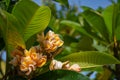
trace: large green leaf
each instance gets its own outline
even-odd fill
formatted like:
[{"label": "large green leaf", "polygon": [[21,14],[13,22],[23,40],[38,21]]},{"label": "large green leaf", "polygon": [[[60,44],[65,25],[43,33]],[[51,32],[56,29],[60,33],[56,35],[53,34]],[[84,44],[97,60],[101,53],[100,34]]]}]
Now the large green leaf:
[{"label": "large green leaf", "polygon": [[120,40],[120,26],[118,27],[117,28],[115,34],[116,32],[116,35],[117,40]]},{"label": "large green leaf", "polygon": [[71,54],[61,58],[60,60],[65,61],[70,61],[72,64],[75,63],[79,64],[81,67],[82,68],[86,68],[98,66],[102,65],[111,64],[120,64],[120,61],[115,58],[112,56],[106,53],[104,53],[96,51],[86,51],[84,52],[79,52]]},{"label": "large green leaf", "polygon": [[64,25],[66,25],[70,27],[74,28],[83,34],[87,35],[88,36],[92,36],[90,34],[86,32],[80,24],[73,21],[66,20],[62,20],[60,23]]},{"label": "large green leaf", "polygon": [[102,14],[105,21],[105,25],[106,24],[110,34],[112,41],[115,34],[117,38],[117,40],[120,40],[120,36],[119,38],[120,34],[119,36],[120,30],[119,26],[120,28],[120,12],[119,14],[120,10],[120,4],[114,4],[110,6],[109,6],[104,10]]},{"label": "large green leaf", "polygon": [[90,80],[88,77],[84,76],[81,74],[73,71],[63,70],[53,70],[55,71],[50,71],[41,75],[40,75],[37,77],[31,80]]},{"label": "large green leaf", "polygon": [[99,41],[104,44],[106,44],[103,39],[96,35],[92,33],[87,32],[84,28],[84,26],[83,28],[80,24],[73,21],[66,20],[62,20],[60,23],[64,25],[66,25],[73,28],[78,31],[82,34],[83,34],[91,38],[93,38]]},{"label": "large green leaf", "polygon": [[114,35],[116,35],[117,40],[120,40],[120,4],[116,4],[115,6],[114,4],[114,9],[113,22],[113,27],[115,28],[114,31],[115,29]]},{"label": "large green leaf", "polygon": [[82,15],[85,19],[90,25],[94,30],[96,32],[100,34],[103,38],[105,40],[108,42],[109,42],[109,33],[105,24],[103,18],[99,13],[92,10],[86,10],[88,11],[84,11],[82,14]]},{"label": "large green leaf", "polygon": [[9,60],[10,62],[11,55],[12,54],[10,54],[12,50],[19,46],[23,48],[25,48],[25,44],[23,39],[19,33],[16,28],[16,26],[19,26],[19,22],[18,24],[17,20],[13,15],[6,12],[2,10],[0,10],[0,27],[2,31],[3,37],[5,42],[5,46],[7,51],[6,58],[7,56],[6,61],[6,72],[10,69],[7,67],[10,67]]},{"label": "large green leaf", "polygon": [[109,6],[102,12],[102,14],[103,18],[105,22],[107,28],[111,37],[112,37],[112,24],[113,12],[113,5]]},{"label": "large green leaf", "polygon": [[47,26],[50,20],[51,14],[51,13],[50,9],[46,6],[42,6],[40,7],[30,0],[22,0],[18,2],[14,8],[12,12],[13,16],[14,14],[19,21],[21,26],[21,27],[18,28],[23,36],[25,41],[27,41],[30,37],[39,32],[43,31]]},{"label": "large green leaf", "polygon": [[10,52],[12,48],[17,48],[15,47],[20,46],[24,48],[25,48],[24,40],[23,39],[16,28],[16,26],[19,26],[19,24],[17,20],[13,15],[6,12],[2,10],[0,12],[0,17],[1,25],[0,25],[2,32],[4,40],[6,44],[6,46],[8,50],[8,52]]}]

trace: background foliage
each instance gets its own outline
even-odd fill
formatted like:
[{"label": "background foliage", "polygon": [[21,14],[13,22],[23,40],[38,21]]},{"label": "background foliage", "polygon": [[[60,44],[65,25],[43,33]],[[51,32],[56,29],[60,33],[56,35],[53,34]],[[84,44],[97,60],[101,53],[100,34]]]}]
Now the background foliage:
[{"label": "background foliage", "polygon": [[[55,32],[60,34],[62,39],[64,40],[64,47],[62,52],[55,57],[55,59],[63,61],[70,60],[71,64],[76,63],[80,65],[82,69],[82,72],[78,73],[70,71],[58,70],[53,71],[49,71],[45,73],[40,71],[39,73],[42,74],[35,77],[32,79],[35,80],[41,79],[46,80],[59,80],[57,79],[64,80],[90,80],[91,75],[95,74],[93,80],[111,80],[115,79],[120,80],[120,60],[120,26],[120,5],[119,0],[116,2],[112,0],[112,5],[110,5],[104,9],[99,9],[95,10],[85,6],[82,6],[83,10],[83,12],[78,12],[78,8],[75,6],[71,7],[68,2],[68,0],[47,0],[42,3],[45,6],[38,6],[37,4],[30,0],[23,0],[19,1],[17,0],[13,1],[9,0],[4,0],[0,1],[0,41],[1,41],[0,45],[0,49],[1,51],[0,56],[4,55],[3,54],[3,52],[6,52],[6,58],[5,62],[1,56],[0,60],[1,65],[0,66],[0,75],[1,79],[7,76],[9,80],[14,80],[12,79],[18,80],[18,78],[21,80],[21,79],[26,80],[26,78],[14,74],[8,74],[10,69],[14,70],[9,63],[9,62],[11,58],[10,54],[12,50],[16,48],[18,46],[29,49],[31,46],[39,44],[35,42],[36,38],[36,34],[41,32],[45,30],[45,32],[49,30],[53,30]],[[56,2],[57,3],[61,4],[61,10],[57,10],[56,6]],[[48,70],[48,66],[47,66],[42,69]],[[81,74],[85,72],[85,75]]]}]

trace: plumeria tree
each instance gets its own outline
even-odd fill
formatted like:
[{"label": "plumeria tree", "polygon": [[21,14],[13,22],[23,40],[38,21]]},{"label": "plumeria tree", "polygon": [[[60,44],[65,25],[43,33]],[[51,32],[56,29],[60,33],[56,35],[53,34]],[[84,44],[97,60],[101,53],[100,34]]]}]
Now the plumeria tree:
[{"label": "plumeria tree", "polygon": [[[53,8],[56,6],[51,7],[48,3],[47,6],[40,6],[30,0],[24,0],[16,1],[13,5],[13,2],[11,6],[11,4],[9,0],[5,2],[6,4],[0,8],[0,31],[1,37],[0,35],[1,40],[5,43],[5,47],[4,44],[1,49],[4,49],[6,52],[6,59],[5,63],[6,65],[4,69],[6,73],[3,73],[3,69],[0,64],[0,70],[1,74],[0,78],[3,80],[40,80],[38,79],[47,80],[55,80],[59,79],[64,80],[91,80],[86,76],[83,75],[79,72],[87,68],[96,67],[104,67],[108,72],[106,73],[114,72],[116,79],[120,80],[119,79],[119,63],[120,65],[119,56],[119,30],[120,32],[119,23],[119,3],[116,3],[112,5],[107,8],[101,13],[86,7],[85,11],[84,12],[79,14],[79,15],[71,15],[73,16],[77,16],[74,19],[70,18],[69,12],[72,12],[77,10],[73,8],[73,9],[69,11],[66,18],[69,19],[70,20],[64,20],[62,19],[66,19],[62,16],[57,19],[55,18],[58,18],[57,13],[54,13],[55,9]],[[83,51],[84,50],[81,51],[79,39],[82,39],[78,36],[87,36],[88,41],[89,39],[90,41],[92,37],[92,41],[94,42],[94,48],[87,49]],[[107,78],[101,75],[99,79],[107,80],[112,75],[110,74]],[[103,47],[107,47],[107,48],[106,52],[105,50],[101,51],[101,50],[97,48],[102,46]],[[69,8],[67,3],[63,4],[63,0],[59,0],[57,1],[61,3],[66,6],[65,7]],[[73,51],[67,52],[69,51],[65,51],[69,48],[70,49],[74,48]],[[79,16],[79,20],[76,18]],[[1,61],[2,64],[2,58],[0,61]],[[86,42],[87,44],[86,40],[83,44]],[[61,15],[65,16],[64,14]],[[80,23],[77,22],[80,21]],[[76,36],[77,34],[78,38]],[[113,13],[108,13],[111,12]]]}]

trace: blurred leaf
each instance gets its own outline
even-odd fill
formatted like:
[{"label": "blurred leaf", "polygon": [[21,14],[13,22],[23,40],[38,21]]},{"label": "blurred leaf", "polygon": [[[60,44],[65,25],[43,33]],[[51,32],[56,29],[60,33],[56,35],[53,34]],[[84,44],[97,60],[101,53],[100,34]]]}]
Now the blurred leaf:
[{"label": "blurred leaf", "polygon": [[68,9],[69,5],[68,0],[52,0],[58,2],[63,5],[65,5]]},{"label": "blurred leaf", "polygon": [[30,46],[34,46],[35,42],[37,42],[36,38],[37,39],[36,37],[38,36],[34,35],[30,37],[26,42],[26,48],[29,49],[32,47]]},{"label": "blurred leaf", "polygon": [[15,17],[10,14],[8,14],[7,21],[8,19],[7,24],[7,26],[9,26],[7,29],[6,34],[6,38],[7,42],[6,46],[8,46],[8,48],[13,48],[11,47],[17,48],[15,47],[19,46],[23,48],[25,48],[25,45],[23,39],[19,33],[18,32],[16,28],[16,26],[20,25],[18,24],[19,25],[14,25],[14,23],[17,23],[16,19],[14,18]]},{"label": "blurred leaf", "polygon": [[105,68],[104,67],[104,71],[101,75],[97,80],[109,80],[109,79],[112,74],[112,73],[109,69]]},{"label": "blurred leaf", "polygon": [[81,6],[81,7],[84,11],[88,10],[92,10],[93,9],[87,6]]},{"label": "blurred leaf", "polygon": [[40,75],[37,77],[31,80],[90,80],[88,77],[84,76],[81,74],[73,71],[63,70],[53,70],[55,71],[50,71],[41,75]]},{"label": "blurred leaf", "polygon": [[109,6],[105,9],[103,13],[103,17],[107,26],[108,29],[111,36],[112,41],[113,40],[113,36],[116,35],[117,40],[120,40],[120,36],[119,38],[120,34],[119,36],[120,30],[119,26],[120,28],[120,12],[119,14],[120,10],[120,4],[114,4],[110,6]]},{"label": "blurred leaf", "polygon": [[116,35],[117,40],[120,40],[120,4],[115,4],[114,7],[113,22],[113,30],[115,31],[114,34],[115,35]]},{"label": "blurred leaf", "polygon": [[120,0],[117,0],[118,3],[120,3]]},{"label": "blurred leaf", "polygon": [[17,29],[20,29],[22,34],[23,34],[24,40],[27,41],[30,37],[39,32],[43,31],[47,26],[49,22],[51,17],[51,13],[50,9],[46,6],[42,6],[40,7],[30,0],[21,0],[23,1],[19,1],[19,3],[17,3],[12,12],[18,19],[21,25],[21,27]]},{"label": "blurred leaf", "polygon": [[117,26],[116,32],[116,36],[117,40],[120,40],[120,25],[118,28]]},{"label": "blurred leaf", "polygon": [[72,64],[75,63],[79,64],[81,67],[82,68],[96,67],[97,66],[109,64],[120,64],[120,61],[115,58],[112,56],[106,53],[104,53],[96,51],[87,51],[83,52],[79,52],[71,54],[61,58],[60,60],[65,61],[70,61]]},{"label": "blurred leaf", "polygon": [[21,76],[16,75],[10,79],[8,80],[29,80],[25,78],[24,78]]},{"label": "blurred leaf", "polygon": [[3,38],[0,37],[0,51],[5,47],[5,43],[3,39]]},{"label": "blurred leaf", "polygon": [[78,40],[73,37],[68,35],[64,35],[64,44],[69,46],[70,44],[70,43],[74,42],[78,42]]},{"label": "blurred leaf", "polygon": [[8,8],[9,4],[10,4],[10,0],[5,0],[7,8]]},{"label": "blurred leaf", "polygon": [[98,42],[95,40],[94,39],[92,46],[98,51],[103,52],[108,51],[108,46],[109,45],[105,46],[101,44],[98,43],[100,42]]},{"label": "blurred leaf", "polygon": [[87,30],[83,29],[85,28],[80,25],[80,24],[73,21],[66,20],[62,20],[60,23],[64,25],[66,25],[73,28],[83,34],[91,38],[93,38],[99,41],[104,44],[107,44],[102,40],[104,39],[102,39],[98,36],[96,36],[96,35],[92,33],[88,33]]},{"label": "blurred leaf", "polygon": [[109,42],[109,33],[105,24],[103,18],[99,13],[92,10],[87,10],[86,12],[85,10],[82,14],[82,15],[85,19],[90,25],[98,34],[99,31],[99,35],[100,33],[105,41],[106,39],[106,42]]},{"label": "blurred leaf", "polygon": [[113,36],[116,35],[118,41],[119,40],[120,40],[119,36],[120,30],[119,31],[120,23],[120,12],[119,14],[120,8],[120,4],[114,4],[112,5],[107,7],[103,13],[103,17],[107,26],[108,29],[111,36],[112,41],[113,40]]},{"label": "blurred leaf", "polygon": [[66,20],[62,20],[60,23],[64,25],[66,25],[70,27],[74,28],[80,32],[86,35],[91,36],[82,28],[84,27],[80,26],[80,24],[73,21]]},{"label": "blurred leaf", "polygon": [[[105,23],[110,35],[112,37],[112,24],[113,18],[112,20],[113,16],[113,5],[110,5],[112,6],[108,6],[103,12],[102,15],[105,22]],[[111,39],[112,39],[112,38],[111,38]]]},{"label": "blurred leaf", "polygon": [[5,67],[6,69],[5,65],[6,67],[6,63],[3,61],[1,61],[0,66],[1,69],[3,74],[5,74],[5,69],[6,71]]},{"label": "blurred leaf", "polygon": [[91,38],[84,36],[82,37],[81,38],[77,44],[77,47],[76,47],[80,52],[80,50],[85,51],[90,51],[95,49],[92,47],[93,41]]},{"label": "blurred leaf", "polygon": [[6,70],[7,72],[9,68],[7,68],[11,66],[9,63],[11,56],[11,54],[10,54],[12,50],[19,46],[23,48],[24,49],[26,47],[23,39],[16,28],[18,25],[19,27],[19,24],[17,20],[13,15],[6,12],[2,10],[0,10],[0,20],[1,24],[0,25],[2,32],[3,37],[5,42],[5,46],[7,51],[6,58]]}]

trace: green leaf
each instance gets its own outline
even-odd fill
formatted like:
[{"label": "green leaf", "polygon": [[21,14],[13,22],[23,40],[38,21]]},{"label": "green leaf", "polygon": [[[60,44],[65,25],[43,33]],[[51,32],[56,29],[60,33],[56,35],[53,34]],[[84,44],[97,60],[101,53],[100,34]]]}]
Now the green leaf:
[{"label": "green leaf", "polygon": [[[76,51],[81,51],[79,50],[85,51],[89,51],[94,50],[93,45],[92,47],[93,43],[93,39],[90,38],[85,36],[82,36],[78,43],[77,44],[76,48],[74,48],[78,50]],[[88,47],[88,45],[89,45],[89,46]]]},{"label": "green leaf", "polygon": [[99,66],[109,64],[120,64],[120,61],[115,58],[112,56],[106,53],[95,51],[86,51],[84,52],[79,52],[71,54],[61,58],[60,60],[65,61],[69,61],[73,64],[76,63],[80,65],[82,69],[83,68],[86,68]]},{"label": "green leaf", "polygon": [[113,22],[113,26],[114,34],[115,35],[117,40],[120,40],[120,4],[115,4],[114,7]]},{"label": "green leaf", "polygon": [[9,4],[10,4],[10,0],[5,0],[7,8],[8,8]]},{"label": "green leaf", "polygon": [[84,76],[81,74],[73,71],[63,70],[53,70],[55,71],[50,71],[41,75],[40,75],[37,77],[31,80],[90,80],[88,77]]},{"label": "green leaf", "polygon": [[23,0],[19,1],[19,3],[17,3],[12,12],[16,17],[19,21],[21,25],[22,26],[17,29],[20,29],[21,33],[23,36],[25,41],[27,41],[30,37],[39,32],[42,32],[47,26],[50,20],[51,15],[51,11],[50,11],[49,7],[45,6],[42,6],[40,7],[30,0]]},{"label": "green leaf", "polygon": [[78,31],[82,34],[83,34],[91,38],[93,38],[99,41],[104,44],[106,44],[103,39],[96,35],[92,33],[88,33],[87,30],[83,29],[85,28],[80,25],[80,24],[73,21],[65,20],[63,20],[59,23],[65,25],[66,25],[73,28]]},{"label": "green leaf", "polygon": [[93,9],[87,6],[81,6],[82,10],[86,11],[87,10],[91,10]]},{"label": "green leaf", "polygon": [[112,24],[113,12],[113,5],[109,6],[102,12],[102,14],[103,18],[105,22],[107,28],[111,37],[112,37]]},{"label": "green leaf", "polygon": [[59,23],[65,25],[66,25],[70,27],[74,28],[80,32],[88,36],[91,36],[82,28],[84,27],[80,26],[80,24],[73,21],[65,20],[63,20]]},{"label": "green leaf", "polygon": [[106,42],[109,42],[109,33],[105,24],[103,18],[99,13],[92,10],[88,10],[84,12],[83,11],[82,15],[85,19],[90,25],[94,30],[94,31],[98,33],[102,36],[105,41],[106,39]]},{"label": "green leaf", "polygon": [[120,30],[119,26],[120,28],[120,12],[119,14],[120,10],[120,4],[114,4],[110,6],[109,6],[104,10],[102,14],[106,25],[107,25],[108,30],[110,34],[112,40],[114,39],[112,38],[116,35],[117,40],[120,40],[120,36],[119,38],[120,34],[119,36]]},{"label": "green leaf", "polygon": [[116,32],[116,35],[117,40],[120,40],[120,26],[118,27],[117,28],[115,34]]},{"label": "green leaf", "polygon": [[2,10],[0,12],[0,19],[1,23],[0,27],[2,31],[3,37],[7,47],[9,53],[10,51],[11,53],[12,48],[16,48],[18,46],[22,46],[20,47],[25,48],[25,44],[23,39],[19,33],[16,28],[16,26],[19,26],[19,24],[17,20],[13,15],[6,12]]},{"label": "green leaf", "polygon": [[65,7],[69,7],[69,5],[68,0],[52,0],[58,2],[61,4],[67,6]]},{"label": "green leaf", "polygon": [[19,26],[19,24],[17,20],[13,15],[6,12],[2,10],[0,10],[0,29],[1,27],[3,37],[5,42],[5,46],[7,51],[6,58],[6,72],[10,69],[8,67],[12,66],[9,64],[9,63],[11,56],[11,51],[17,47],[19,46],[23,48],[25,48],[25,44],[23,39],[19,33],[16,28],[16,26]]}]

